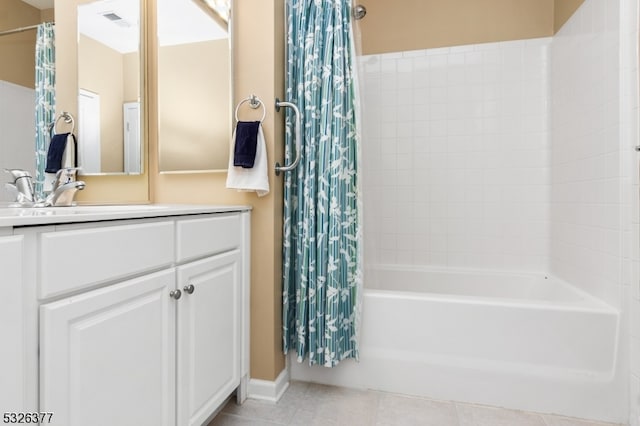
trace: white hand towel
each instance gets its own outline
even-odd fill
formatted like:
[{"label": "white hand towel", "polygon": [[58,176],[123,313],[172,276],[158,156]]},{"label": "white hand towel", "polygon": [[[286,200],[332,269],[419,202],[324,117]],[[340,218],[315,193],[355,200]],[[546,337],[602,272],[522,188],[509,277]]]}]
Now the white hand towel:
[{"label": "white hand towel", "polygon": [[62,159],[62,168],[67,168],[76,167],[77,164],[76,159],[76,139],[74,133],[69,133],[67,136],[65,150]]},{"label": "white hand towel", "polygon": [[252,168],[235,167],[233,164],[235,141],[235,130],[233,134],[233,143],[230,149],[226,187],[232,189],[236,189],[240,191],[255,191],[259,197],[269,194],[268,167],[266,145],[261,123],[258,127],[256,154],[254,165]]}]

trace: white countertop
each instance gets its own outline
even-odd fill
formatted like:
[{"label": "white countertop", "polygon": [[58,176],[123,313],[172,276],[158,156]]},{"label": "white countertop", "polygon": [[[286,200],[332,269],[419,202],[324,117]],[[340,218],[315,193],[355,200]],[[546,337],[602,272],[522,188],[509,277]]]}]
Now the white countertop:
[{"label": "white countertop", "polygon": [[11,227],[54,224],[143,218],[213,213],[248,211],[252,207],[237,205],[198,205],[176,204],[147,204],[145,205],[91,205],[68,207],[28,208],[0,206],[0,227]]}]

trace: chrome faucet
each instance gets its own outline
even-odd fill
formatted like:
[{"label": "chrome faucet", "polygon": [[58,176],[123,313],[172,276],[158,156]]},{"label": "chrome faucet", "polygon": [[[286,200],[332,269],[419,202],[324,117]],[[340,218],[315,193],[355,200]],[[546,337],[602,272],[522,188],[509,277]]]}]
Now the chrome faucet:
[{"label": "chrome faucet", "polygon": [[71,206],[75,205],[74,199],[77,191],[85,189],[85,182],[76,180],[77,172],[80,168],[72,167],[59,169],[56,173],[51,192],[47,194],[44,200],[38,199],[33,186],[32,178],[27,171],[19,169],[6,169],[4,170],[12,176],[13,181],[5,184],[5,188],[15,196],[15,206],[20,207],[40,207],[63,206]]},{"label": "chrome faucet", "polygon": [[74,199],[77,191],[85,188],[85,182],[76,180],[76,175],[79,168],[73,168],[63,168],[57,171],[53,185],[52,191],[48,194],[43,202],[36,204],[36,207],[65,206],[71,206],[75,205]]},{"label": "chrome faucet", "polygon": [[36,197],[31,176],[30,176],[29,172],[21,169],[5,169],[4,171],[12,176],[13,181],[5,184],[5,188],[14,195],[16,205],[25,207],[33,206],[36,201]]}]

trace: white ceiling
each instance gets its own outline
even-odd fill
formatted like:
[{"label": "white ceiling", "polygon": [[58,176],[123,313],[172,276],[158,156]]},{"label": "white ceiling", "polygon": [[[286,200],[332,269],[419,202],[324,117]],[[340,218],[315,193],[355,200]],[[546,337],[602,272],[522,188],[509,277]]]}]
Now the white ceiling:
[{"label": "white ceiling", "polygon": [[[128,0],[105,0],[88,3],[78,6],[78,29],[79,33],[102,43],[123,54],[137,51],[139,47],[139,2]],[[112,21],[103,16],[105,13],[114,13],[121,17],[122,21]]]},{"label": "white ceiling", "polygon": [[161,46],[168,45],[173,45],[226,38],[228,37],[226,29],[221,28],[205,11],[192,0],[158,0],[158,21],[159,43]]}]

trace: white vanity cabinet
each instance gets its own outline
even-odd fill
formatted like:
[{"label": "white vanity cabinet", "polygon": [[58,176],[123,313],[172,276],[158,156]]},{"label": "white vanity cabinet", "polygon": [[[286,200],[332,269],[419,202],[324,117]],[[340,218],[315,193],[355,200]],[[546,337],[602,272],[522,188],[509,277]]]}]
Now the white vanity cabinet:
[{"label": "white vanity cabinet", "polygon": [[[107,425],[196,426],[205,424],[235,390],[244,396],[248,373],[249,211],[245,210],[205,214],[171,215],[137,219],[71,223],[15,228],[12,236],[0,237],[0,262],[3,280],[25,281],[33,299],[31,303],[7,305],[8,311],[0,313],[13,321],[20,316],[19,309],[31,309],[40,326],[27,327],[27,334],[35,335],[40,343],[31,348],[37,361],[28,366],[40,372],[35,393],[40,396],[36,411],[53,413],[50,424],[65,426]],[[9,369],[7,380],[27,386],[26,395],[34,394],[33,387],[20,377],[20,369]],[[18,352],[13,351],[8,365],[19,365]],[[20,265],[19,256],[28,256],[27,269]],[[9,334],[17,345],[24,336]],[[2,401],[5,392],[3,375],[0,396]],[[11,411],[21,410],[24,405],[19,405]]]},{"label": "white vanity cabinet", "polygon": [[2,291],[0,302],[0,416],[6,412],[19,412],[31,409],[27,401],[26,386],[26,377],[27,366],[25,362],[25,315],[23,273],[23,238],[19,236],[0,236],[0,264]]}]

